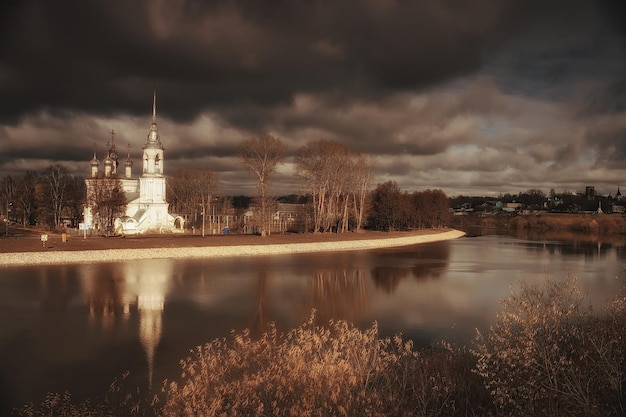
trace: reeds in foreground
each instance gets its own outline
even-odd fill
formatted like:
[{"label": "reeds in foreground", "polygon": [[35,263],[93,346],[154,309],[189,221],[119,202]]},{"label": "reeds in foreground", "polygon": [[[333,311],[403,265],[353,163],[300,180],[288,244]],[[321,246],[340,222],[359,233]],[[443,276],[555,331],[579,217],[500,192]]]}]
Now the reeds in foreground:
[{"label": "reeds in foreground", "polygon": [[51,394],[39,405],[27,405],[15,411],[18,416],[117,416],[121,415],[166,416],[417,416],[424,417],[447,416],[549,416],[626,416],[626,297],[615,297],[601,314],[594,313],[573,279],[537,285],[522,285],[521,290],[502,301],[502,311],[494,325],[477,336],[472,351],[442,343],[425,349],[417,349],[400,335],[390,338],[379,338],[377,324],[363,331],[344,321],[333,321],[317,326],[314,311],[306,323],[286,333],[280,333],[273,324],[259,339],[253,339],[247,330],[197,347],[181,362],[182,374],[178,381],[164,381],[160,398],[144,399],[138,391],[126,390],[125,376],[112,384],[110,393],[103,402],[74,404],[69,394]]}]

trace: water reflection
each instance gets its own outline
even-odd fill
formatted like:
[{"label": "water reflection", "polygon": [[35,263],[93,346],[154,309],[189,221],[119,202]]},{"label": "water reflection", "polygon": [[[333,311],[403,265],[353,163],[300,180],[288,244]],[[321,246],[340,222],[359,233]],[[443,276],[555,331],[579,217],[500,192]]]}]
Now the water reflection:
[{"label": "water reflection", "polygon": [[142,261],[130,262],[87,268],[81,280],[85,302],[89,311],[89,322],[93,325],[100,325],[105,332],[112,332],[116,324],[116,319],[121,318],[123,322],[128,322],[133,314],[138,315],[138,337],[144,351],[148,370],[148,385],[152,387],[154,368],[155,353],[161,338],[163,324],[162,317],[166,298],[171,280],[173,263],[169,260],[158,259],[148,262]]},{"label": "water reflection", "polygon": [[345,319],[364,329],[377,321],[381,335],[386,336],[400,332],[418,344],[428,344],[443,339],[463,344],[470,342],[477,328],[483,328],[491,323],[500,307],[499,303],[519,281],[530,281],[550,276],[557,279],[568,274],[578,276],[601,304],[624,284],[624,246],[616,243],[550,240],[522,240],[509,237],[489,236],[395,249],[371,251],[241,258],[183,260],[150,260],[103,264],[13,268],[0,270],[0,388],[4,388],[4,398],[0,398],[0,414],[13,404],[39,400],[48,391],[70,391],[79,399],[104,393],[112,380],[128,369],[136,375],[138,382],[157,389],[162,379],[179,377],[179,362],[194,346],[228,335],[232,329],[250,328],[257,335],[273,320],[282,331],[302,324],[315,308],[320,323],[333,319]]},{"label": "water reflection", "polygon": [[326,322],[331,319],[343,318],[348,316],[360,318],[365,310],[368,302],[368,297],[363,270],[359,269],[346,269],[336,272],[317,272],[313,274],[310,283],[308,302],[304,307],[304,311],[299,314],[303,314],[315,308],[320,322]]},{"label": "water reflection", "polygon": [[374,267],[371,272],[372,278],[377,288],[391,294],[397,289],[402,280],[412,278],[418,281],[424,281],[432,279],[437,280],[444,274],[448,266],[450,254],[450,245],[443,243],[410,247],[399,251],[390,252],[388,255],[388,262],[383,265]]}]

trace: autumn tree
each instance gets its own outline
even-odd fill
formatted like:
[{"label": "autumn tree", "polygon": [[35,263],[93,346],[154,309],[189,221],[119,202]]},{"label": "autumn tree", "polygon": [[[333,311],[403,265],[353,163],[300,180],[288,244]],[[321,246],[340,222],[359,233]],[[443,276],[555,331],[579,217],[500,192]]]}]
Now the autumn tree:
[{"label": "autumn tree", "polygon": [[[172,191],[171,195],[172,199],[172,203],[180,207],[184,207],[188,210],[195,213],[197,208],[202,212],[202,236],[205,236],[206,217],[210,211],[214,199],[219,187],[219,180],[217,174],[211,170],[206,168],[185,168],[176,172],[169,178],[168,183]],[[196,221],[194,217],[194,226]]]},{"label": "autumn tree", "polygon": [[372,193],[371,202],[371,209],[369,219],[371,226],[376,230],[394,231],[400,227],[398,220],[400,216],[400,211],[402,207],[403,196],[398,184],[391,180],[384,183],[378,184]]},{"label": "autumn tree", "polygon": [[270,218],[269,213],[270,199],[268,192],[270,182],[270,178],[276,171],[278,166],[282,161],[286,154],[286,147],[277,137],[265,134],[258,137],[252,138],[245,141],[240,145],[239,154],[241,160],[246,169],[254,175],[258,181],[258,195],[261,211],[261,236],[265,236],[270,233]]},{"label": "autumn tree", "polygon": [[444,192],[440,190],[428,190],[414,192],[410,195],[411,215],[411,227],[416,229],[431,228],[440,228],[445,226],[450,220],[450,204],[448,198]]}]

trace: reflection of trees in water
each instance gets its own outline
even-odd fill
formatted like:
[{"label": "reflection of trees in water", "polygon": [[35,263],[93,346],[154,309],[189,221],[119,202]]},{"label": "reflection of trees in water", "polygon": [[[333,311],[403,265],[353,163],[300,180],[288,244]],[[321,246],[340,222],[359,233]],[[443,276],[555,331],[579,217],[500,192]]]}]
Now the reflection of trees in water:
[{"label": "reflection of trees in water", "polygon": [[76,268],[68,265],[62,265],[50,276],[48,268],[39,268],[39,282],[41,290],[42,304],[43,309],[48,313],[52,313],[65,311],[72,297],[72,291],[71,284],[73,276],[76,272]]},{"label": "reflection of trees in water", "polygon": [[360,316],[364,310],[367,303],[367,293],[363,271],[359,269],[345,269],[338,271],[319,271],[314,273],[310,281],[310,287],[309,296],[304,306],[305,310],[303,313],[308,314],[313,308],[317,310],[317,317],[321,323],[326,322],[331,319],[344,318],[354,320]]},{"label": "reflection of trees in water", "polygon": [[559,254],[569,256],[576,256],[583,255],[585,258],[604,257],[613,250],[613,245],[609,243],[594,242],[586,241],[576,241],[574,242],[568,242],[563,244],[549,245],[546,248],[550,254]]},{"label": "reflection of trees in water", "polygon": [[[616,251],[618,259],[626,260],[626,246],[617,246],[616,249]],[[626,268],[626,265],[625,266]]]},{"label": "reflection of trees in water", "polygon": [[410,268],[384,267],[377,267],[373,269],[371,274],[376,288],[381,289],[388,293],[392,293],[397,287],[400,281],[409,275]]},{"label": "reflection of trees in water", "polygon": [[616,248],[624,246],[610,242],[606,242],[599,239],[594,239],[590,236],[583,236],[577,235],[578,239],[574,239],[575,235],[569,233],[564,235],[552,234],[552,236],[545,235],[542,237],[536,236],[534,240],[526,239],[531,241],[522,243],[528,251],[541,252],[545,251],[551,255],[576,256],[584,256],[585,258],[592,259],[596,257],[602,258],[606,256]]},{"label": "reflection of trees in water", "polygon": [[259,270],[257,293],[257,306],[252,316],[249,328],[253,335],[259,335],[267,330],[267,325],[270,320],[269,316],[266,311],[267,283],[267,273],[264,267]]},{"label": "reflection of trees in water", "polygon": [[386,254],[387,263],[392,262],[393,266],[386,265],[373,268],[371,274],[376,287],[381,289],[389,293],[393,292],[404,278],[411,276],[418,281],[423,281],[429,279],[439,279],[448,266],[450,254],[450,246],[444,241],[443,243],[420,245],[405,248]]},{"label": "reflection of trees in water", "polygon": [[[124,308],[124,303],[123,288],[121,288],[119,280],[123,280],[123,273],[119,265],[101,264],[96,264],[85,270],[85,273],[82,279],[84,287],[84,295],[85,301],[89,310],[90,320],[92,324],[99,324],[107,330],[113,327],[115,320],[115,316],[122,312],[129,313]],[[123,315],[126,319],[127,314]]]}]

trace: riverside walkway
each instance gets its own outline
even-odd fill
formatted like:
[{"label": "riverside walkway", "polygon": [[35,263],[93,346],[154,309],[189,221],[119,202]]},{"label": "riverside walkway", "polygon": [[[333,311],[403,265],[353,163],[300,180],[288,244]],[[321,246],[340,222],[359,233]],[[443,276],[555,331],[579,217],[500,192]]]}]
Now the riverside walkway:
[{"label": "riverside walkway", "polygon": [[[464,232],[452,229],[440,230],[425,230],[414,232],[343,234],[329,236],[317,235],[298,235],[261,237],[233,238],[215,236],[200,240],[190,240],[169,236],[156,236],[151,239],[139,237],[127,238],[88,238],[101,240],[96,246],[87,247],[87,242],[83,245],[79,242],[73,245],[66,243],[56,243],[47,249],[39,246],[38,250],[25,251],[16,247],[11,251],[7,248],[0,248],[0,266],[109,262],[146,259],[169,258],[193,258],[272,255],[313,252],[364,250],[406,246],[454,239],[464,236]],[[70,240],[82,239],[73,235]],[[111,247],[102,248],[103,244]]]}]

